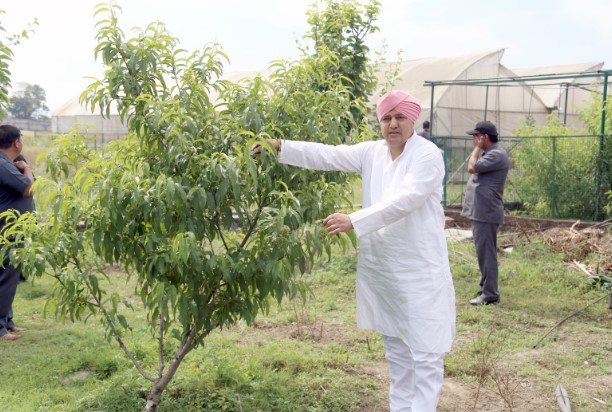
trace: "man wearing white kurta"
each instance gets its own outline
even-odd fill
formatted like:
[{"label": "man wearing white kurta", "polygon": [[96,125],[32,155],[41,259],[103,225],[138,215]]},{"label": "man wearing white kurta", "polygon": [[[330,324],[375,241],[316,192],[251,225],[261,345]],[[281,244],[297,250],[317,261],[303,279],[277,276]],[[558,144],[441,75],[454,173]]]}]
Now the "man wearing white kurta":
[{"label": "man wearing white kurta", "polygon": [[441,203],[444,163],[439,149],[433,143],[414,132],[414,124],[420,112],[420,104],[414,97],[399,91],[391,91],[381,98],[377,106],[377,114],[384,140],[364,142],[353,145],[330,146],[317,143],[282,140],[271,141],[272,146],[279,152],[279,161],[285,164],[320,170],[335,170],[360,173],[362,177],[362,209],[350,214],[333,213],[323,221],[331,235],[354,229],[359,239],[359,255],[357,273],[357,323],[360,328],[377,330],[381,334],[390,368],[390,406],[392,412],[435,412],[443,381],[443,356],[450,350],[455,333],[455,296],[444,233],[444,215]]}]

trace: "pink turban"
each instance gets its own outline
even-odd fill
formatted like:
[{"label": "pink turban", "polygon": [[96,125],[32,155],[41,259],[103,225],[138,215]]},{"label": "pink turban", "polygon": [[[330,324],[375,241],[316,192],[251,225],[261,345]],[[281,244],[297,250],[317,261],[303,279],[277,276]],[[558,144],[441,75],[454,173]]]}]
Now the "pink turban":
[{"label": "pink turban", "polygon": [[420,103],[416,98],[401,91],[390,91],[380,98],[377,104],[376,113],[379,120],[390,111],[395,110],[405,115],[414,125],[421,111]]}]

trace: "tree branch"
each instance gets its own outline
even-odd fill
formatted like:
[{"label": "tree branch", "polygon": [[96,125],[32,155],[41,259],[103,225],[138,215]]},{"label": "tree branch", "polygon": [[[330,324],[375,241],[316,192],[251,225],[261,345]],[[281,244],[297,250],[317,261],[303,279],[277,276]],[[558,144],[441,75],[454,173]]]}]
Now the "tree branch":
[{"label": "tree branch", "polygon": [[250,225],[238,249],[238,251],[242,250],[246,245],[252,234],[253,233],[257,223],[262,211],[262,205],[259,205],[256,215]]},{"label": "tree branch", "polygon": [[539,339],[533,347],[535,349],[544,339],[547,336],[555,329],[572,317],[585,310],[596,303],[610,296],[612,296],[612,292],[609,293],[601,297],[590,303],[584,307],[572,313],[565,318],[563,319],[554,326],[544,335]]},{"label": "tree branch", "polygon": [[218,219],[216,219],[215,222],[215,226],[219,235],[220,238],[225,248],[226,252],[229,252],[229,248],[226,242],[221,229]]},{"label": "tree branch", "polygon": [[[97,298],[89,282],[87,280],[85,283],[88,289],[90,294],[98,304],[98,308],[102,313],[108,324],[113,336],[119,345],[126,355],[132,362],[134,366],[144,378],[152,382],[156,382],[156,379],[151,375],[146,372],[140,365],[134,356],[129,350],[122,340],[119,333],[106,309],[103,305],[100,299]],[[77,269],[81,270],[79,263],[77,258],[75,258]]]},{"label": "tree branch", "polygon": [[[163,376],[164,364],[163,347],[164,349],[164,327],[163,306],[160,311],[159,320],[160,325],[159,340],[159,354],[158,352],[159,360],[158,377],[160,378]],[[168,298],[166,297],[163,299],[165,300]]]}]

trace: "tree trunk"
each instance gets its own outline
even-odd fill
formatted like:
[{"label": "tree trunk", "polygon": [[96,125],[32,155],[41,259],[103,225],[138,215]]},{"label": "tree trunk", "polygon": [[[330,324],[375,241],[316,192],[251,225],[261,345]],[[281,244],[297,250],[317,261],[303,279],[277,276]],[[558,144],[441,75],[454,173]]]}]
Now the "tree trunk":
[{"label": "tree trunk", "polygon": [[168,369],[165,374],[160,377],[160,379],[156,380],[147,398],[147,402],[142,412],[156,412],[157,408],[161,401],[161,395],[173,378],[184,358],[193,348],[194,346],[192,342],[182,347],[169,365]]},{"label": "tree trunk", "polygon": [[164,388],[160,388],[156,382],[147,399],[147,402],[143,411],[146,412],[156,412],[158,406],[161,401],[161,394]]}]

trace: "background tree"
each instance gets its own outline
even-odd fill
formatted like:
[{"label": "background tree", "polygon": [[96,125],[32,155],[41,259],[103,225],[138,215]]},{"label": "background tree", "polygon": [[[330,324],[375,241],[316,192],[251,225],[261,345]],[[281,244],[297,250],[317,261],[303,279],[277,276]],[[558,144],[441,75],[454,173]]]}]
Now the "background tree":
[{"label": "background tree", "polygon": [[610,93],[607,94],[607,101],[605,105],[605,116],[604,135],[602,135],[601,125],[602,119],[602,108],[604,105],[602,94],[596,93],[591,93],[591,104],[579,112],[580,119],[587,125],[587,132],[598,137],[598,143],[600,147],[599,154],[597,171],[600,176],[600,186],[598,196],[603,207],[598,211],[603,213],[598,217],[605,219],[612,217],[612,104],[610,104]]},{"label": "background tree", "polygon": [[38,85],[27,84],[24,90],[14,93],[10,100],[9,111],[12,117],[19,119],[34,119],[38,120],[47,118],[48,107],[46,105],[46,93],[44,89]]},{"label": "background tree", "polygon": [[[26,27],[21,33],[12,35],[7,35],[6,31],[0,20],[0,120],[3,118],[9,107],[10,101],[8,90],[11,88],[11,74],[9,68],[14,56],[12,49],[15,46],[23,39],[27,39],[33,32],[33,26],[39,23],[35,20]],[[5,14],[4,10],[0,9],[0,18]]]},{"label": "background tree", "polygon": [[[533,216],[553,217],[565,219],[599,220],[610,218],[610,197],[604,194],[611,190],[610,163],[612,148],[609,135],[603,137],[604,143],[604,151],[600,145],[600,132],[602,101],[601,96],[593,95],[593,103],[580,112],[581,119],[587,125],[585,129],[578,130],[565,126],[555,115],[551,115],[545,125],[538,126],[527,118],[522,126],[513,133],[517,136],[526,136],[512,152],[513,170],[513,182],[516,192],[520,194],[529,214]],[[609,134],[612,128],[609,104],[607,113],[608,123],[606,128]],[[589,134],[593,137],[583,137]],[[538,136],[533,139],[528,136]]]},{"label": "background tree", "polygon": [[[8,94],[8,90],[11,84],[10,79],[10,72],[9,67],[11,60],[12,62],[13,54],[10,45],[4,37],[6,32],[0,20],[0,32],[3,36],[0,40],[0,120],[2,119],[10,101]],[[0,9],[0,16],[6,12]]]},{"label": "background tree", "polygon": [[[236,83],[220,80],[225,55],[214,43],[192,54],[178,48],[178,40],[169,35],[163,23],[155,23],[127,38],[118,24],[119,6],[113,2],[96,8],[99,17],[96,54],[107,68],[103,79],[93,83],[81,97],[83,103],[106,114],[114,101],[130,132],[124,139],[95,149],[79,130],[55,140],[53,151],[45,159],[49,178],[36,181],[39,209],[48,212],[39,227],[26,217],[16,218],[12,233],[17,241],[25,244],[20,258],[33,275],[52,274],[58,281],[49,304],[59,318],[77,320],[100,316],[109,340],[114,338],[151,386],[145,410],[154,412],[183,359],[215,330],[242,320],[249,324],[273,302],[306,293],[300,277],[316,256],[331,252],[332,241],[348,247],[354,236],[328,237],[319,220],[351,201],[345,173],[314,173],[278,164],[272,151],[253,158],[251,147],[272,135],[337,144],[362,138],[359,133],[372,133],[365,122],[355,123],[351,110],[361,106],[341,77],[334,74],[340,57],[327,52],[296,62],[275,62],[269,80],[260,77]],[[130,323],[124,313],[133,305],[121,296],[105,292],[108,264],[122,264],[127,278],[133,279],[148,321],[145,326],[158,344],[155,361],[134,355],[129,346]]]},{"label": "background tree", "polygon": [[[368,36],[380,30],[375,24],[380,12],[380,1],[374,0],[362,4],[354,0],[330,0],[312,4],[307,11],[308,22],[311,26],[310,31],[303,37],[307,44],[302,49],[307,56],[318,57],[327,56],[325,71],[329,75],[336,76],[338,80],[344,83],[355,101],[361,102],[361,106],[355,106],[351,110],[353,124],[358,124],[368,113],[367,103],[377,84],[377,80],[370,57],[370,50],[366,43]],[[313,86],[322,90],[326,90],[327,78]],[[314,52],[308,51],[310,44]],[[351,127],[351,121],[344,126]]]}]

